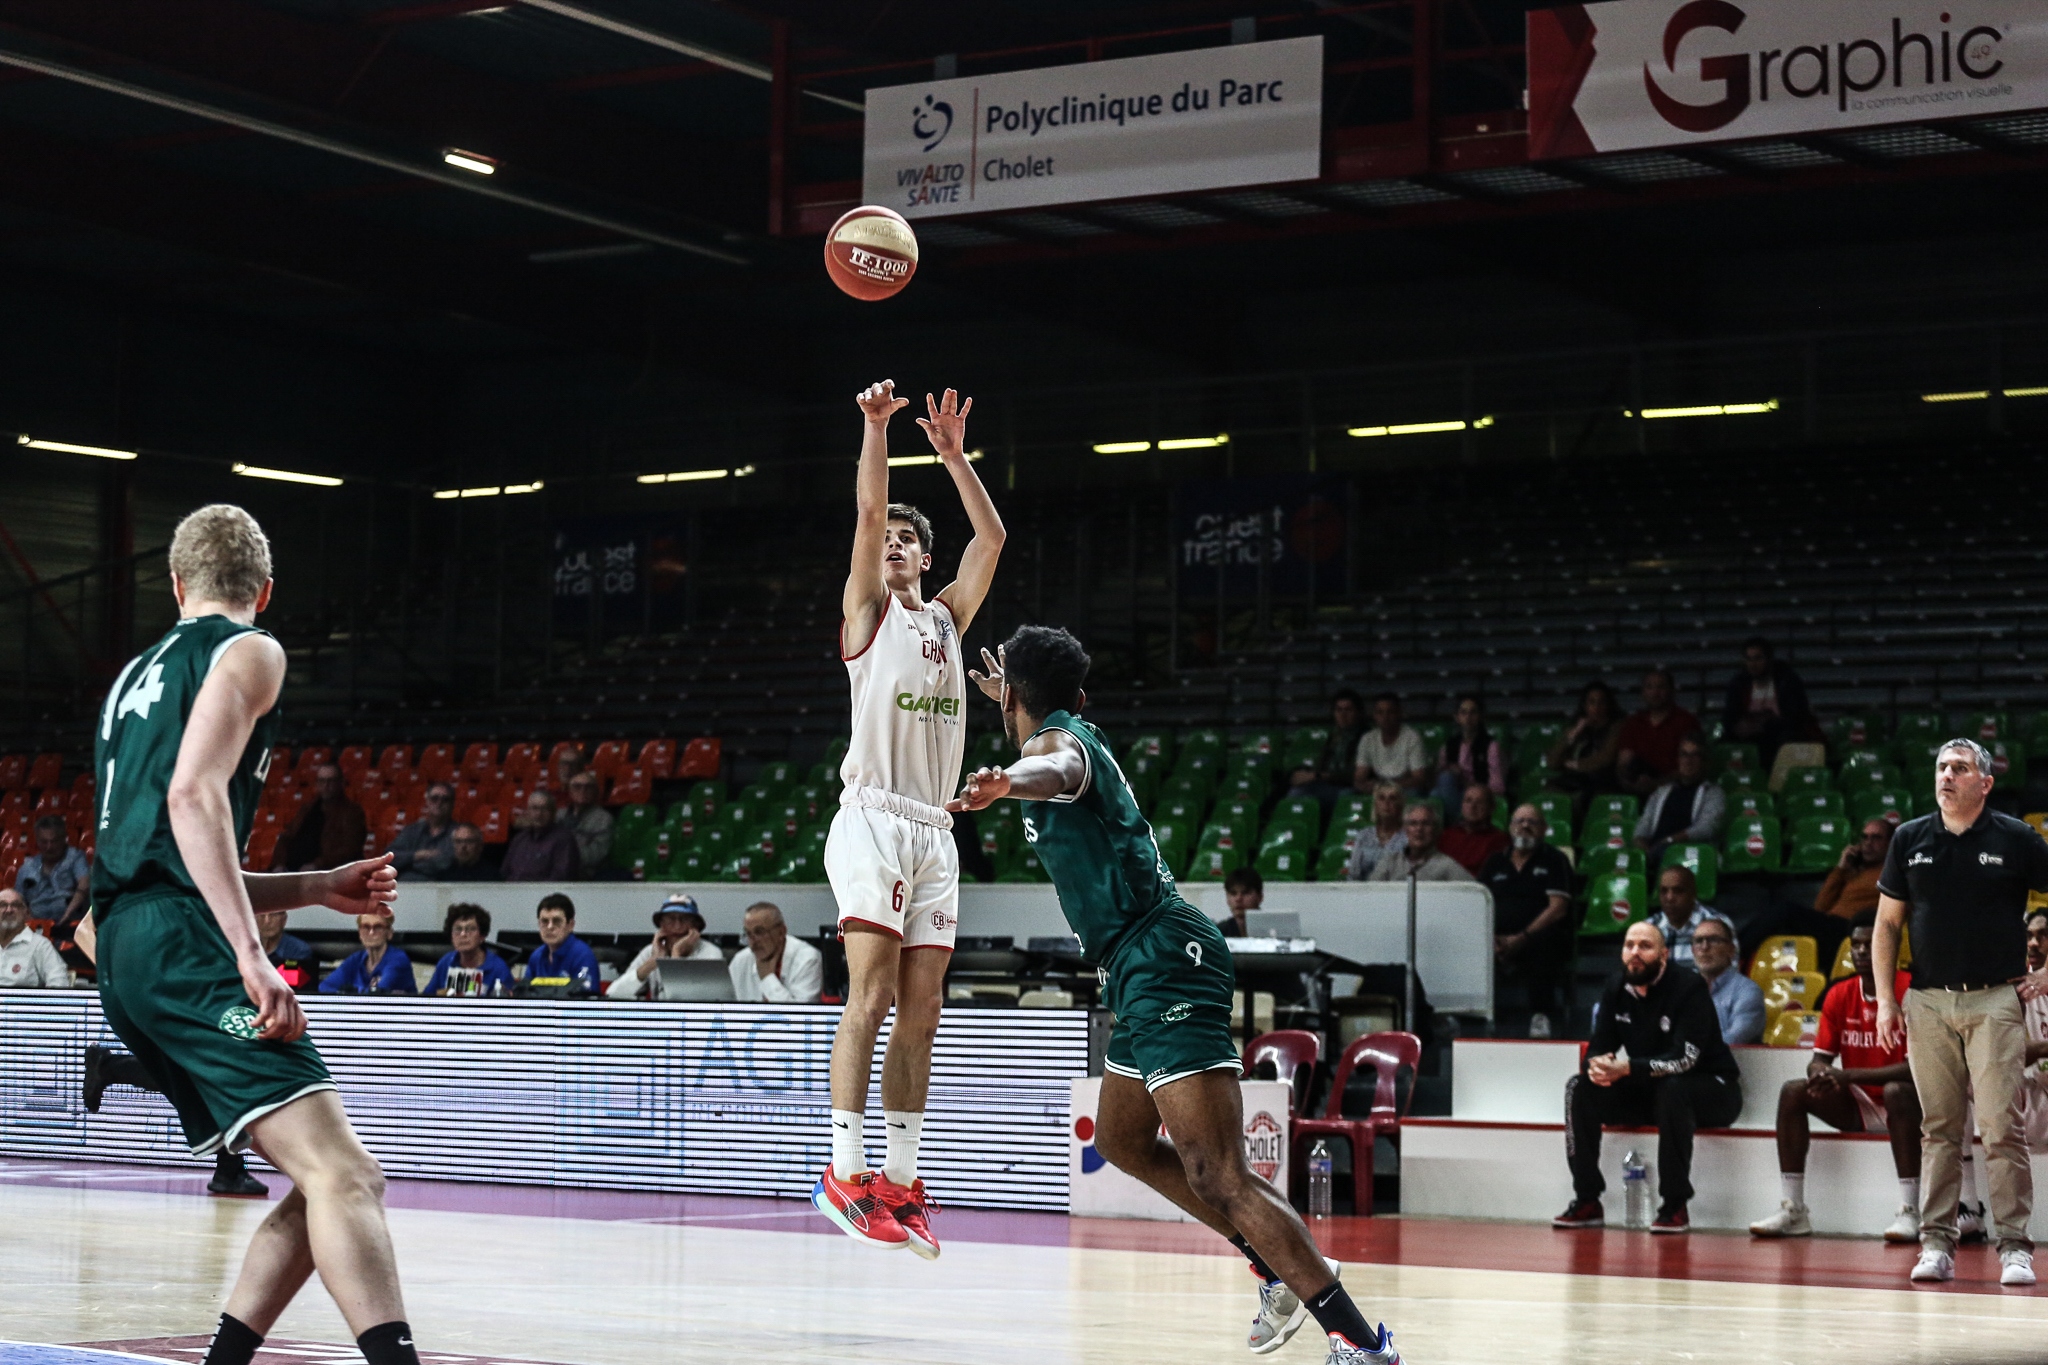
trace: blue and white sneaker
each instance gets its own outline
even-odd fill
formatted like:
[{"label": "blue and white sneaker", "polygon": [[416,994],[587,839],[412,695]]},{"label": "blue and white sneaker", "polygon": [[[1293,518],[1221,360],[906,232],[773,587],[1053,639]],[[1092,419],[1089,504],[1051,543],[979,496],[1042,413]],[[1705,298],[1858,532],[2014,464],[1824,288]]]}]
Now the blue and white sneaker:
[{"label": "blue and white sneaker", "polygon": [[1329,1351],[1324,1365],[1403,1365],[1401,1357],[1393,1345],[1390,1331],[1383,1323],[1378,1326],[1378,1339],[1375,1344],[1363,1346],[1352,1343],[1340,1333],[1330,1333],[1329,1338]]},{"label": "blue and white sneaker", "polygon": [[[1282,1282],[1276,1281],[1269,1284],[1261,1281],[1259,1287],[1259,1308],[1248,1339],[1249,1349],[1256,1354],[1268,1354],[1285,1344],[1300,1328],[1309,1316],[1307,1307],[1294,1292]],[[1341,1278],[1341,1264],[1325,1257],[1333,1275]]]}]

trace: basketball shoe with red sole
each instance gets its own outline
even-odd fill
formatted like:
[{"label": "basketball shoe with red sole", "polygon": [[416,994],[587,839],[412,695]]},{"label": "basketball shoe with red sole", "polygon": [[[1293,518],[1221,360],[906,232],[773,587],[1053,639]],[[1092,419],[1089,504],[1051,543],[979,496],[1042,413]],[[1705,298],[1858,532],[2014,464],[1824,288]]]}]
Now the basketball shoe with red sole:
[{"label": "basketball shoe with red sole", "polygon": [[939,1203],[927,1195],[922,1179],[915,1179],[909,1188],[889,1181],[886,1176],[879,1176],[875,1185],[879,1196],[886,1208],[907,1235],[909,1249],[926,1260],[936,1260],[940,1254],[940,1246],[930,1227],[930,1216],[940,1211]]},{"label": "basketball shoe with red sole", "polygon": [[898,1249],[911,1245],[909,1235],[881,1198],[881,1188],[885,1183],[877,1171],[863,1171],[850,1180],[840,1180],[829,1164],[814,1186],[812,1201],[815,1207],[852,1239],[884,1249]]}]

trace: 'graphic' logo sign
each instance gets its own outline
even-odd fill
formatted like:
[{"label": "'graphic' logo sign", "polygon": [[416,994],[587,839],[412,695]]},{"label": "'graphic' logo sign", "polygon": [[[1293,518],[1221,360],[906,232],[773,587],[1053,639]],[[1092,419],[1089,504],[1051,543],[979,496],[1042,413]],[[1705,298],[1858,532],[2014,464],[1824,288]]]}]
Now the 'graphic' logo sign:
[{"label": "'graphic' logo sign", "polygon": [[913,109],[912,132],[921,141],[923,152],[929,152],[942,143],[953,125],[953,110],[949,103],[937,100],[928,93],[921,104]]}]

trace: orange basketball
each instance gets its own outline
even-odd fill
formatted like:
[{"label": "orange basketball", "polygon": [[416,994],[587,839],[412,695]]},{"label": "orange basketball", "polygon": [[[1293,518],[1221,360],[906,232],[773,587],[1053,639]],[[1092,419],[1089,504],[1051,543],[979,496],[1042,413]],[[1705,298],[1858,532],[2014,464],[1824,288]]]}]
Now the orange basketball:
[{"label": "orange basketball", "polygon": [[909,282],[918,264],[918,244],[910,226],[902,216],[886,207],[864,206],[848,211],[833,224],[826,237],[824,253],[827,272],[835,285],[848,295],[866,302],[892,297]]}]

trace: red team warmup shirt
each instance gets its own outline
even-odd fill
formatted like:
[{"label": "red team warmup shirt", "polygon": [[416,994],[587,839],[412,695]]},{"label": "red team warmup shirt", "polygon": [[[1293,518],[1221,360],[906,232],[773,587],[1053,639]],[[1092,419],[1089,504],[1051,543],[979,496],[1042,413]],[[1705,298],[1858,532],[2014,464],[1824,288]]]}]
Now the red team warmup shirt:
[{"label": "red team warmup shirt", "polygon": [[[1851,977],[1831,987],[1822,1001],[1815,1039],[1815,1052],[1835,1055],[1840,1069],[1875,1069],[1897,1065],[1905,1060],[1906,1048],[1888,1049],[1879,1044],[1877,1030],[1877,1004],[1874,994],[1865,995],[1861,977]],[[1902,970],[1895,974],[1895,989],[1900,999],[1910,986],[1910,973]],[[1862,1089],[1881,1103],[1882,1085],[1861,1085]]]}]

